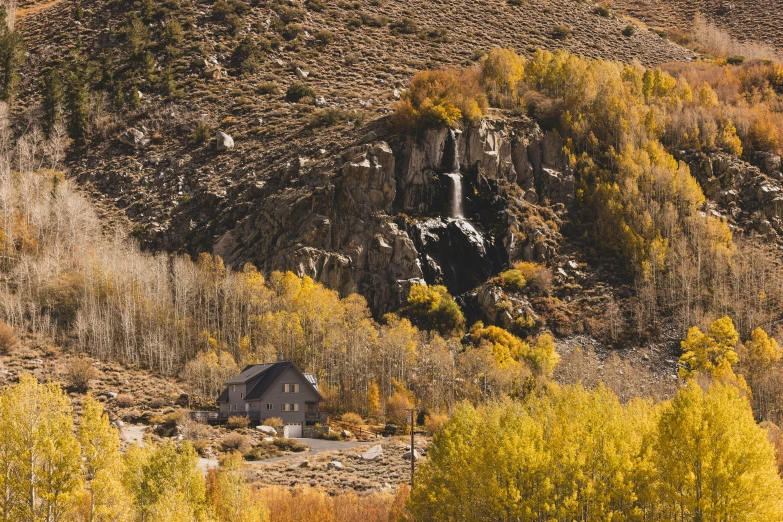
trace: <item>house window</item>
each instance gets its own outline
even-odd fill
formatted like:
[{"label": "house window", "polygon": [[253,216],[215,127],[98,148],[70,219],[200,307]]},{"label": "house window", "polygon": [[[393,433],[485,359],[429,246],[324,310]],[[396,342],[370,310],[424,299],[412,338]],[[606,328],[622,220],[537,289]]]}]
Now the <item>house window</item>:
[{"label": "house window", "polygon": [[244,394],[242,391],[240,394],[240,399],[244,398]]},{"label": "house window", "polygon": [[299,403],[293,403],[292,406],[292,411],[297,412],[299,411]]},{"label": "house window", "polygon": [[282,387],[283,387],[282,392],[285,393],[289,393],[290,391],[290,385],[288,384],[283,384]]},{"label": "house window", "polygon": [[291,411],[290,406],[291,408],[291,404],[289,403],[283,403],[282,406],[282,411],[286,412]]},{"label": "house window", "polygon": [[232,392],[235,392],[236,390],[236,385],[232,385]]},{"label": "house window", "polygon": [[299,384],[292,384],[292,392],[295,393],[299,393]]},{"label": "house window", "polygon": [[273,410],[273,404],[271,403],[267,403],[266,408],[268,410]]}]

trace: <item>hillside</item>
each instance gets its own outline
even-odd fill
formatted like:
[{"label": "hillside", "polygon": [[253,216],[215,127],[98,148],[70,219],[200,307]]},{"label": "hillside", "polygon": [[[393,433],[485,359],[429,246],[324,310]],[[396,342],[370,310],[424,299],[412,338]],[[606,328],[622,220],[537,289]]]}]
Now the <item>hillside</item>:
[{"label": "hillside", "polygon": [[745,520],[779,522],[783,514],[783,80],[775,27],[778,8],[745,1],[427,0],[9,0],[0,2],[0,486],[0,519],[29,521],[208,522],[551,520]]},{"label": "hillside", "polygon": [[620,12],[643,22],[648,26],[658,28],[688,30],[696,17],[700,15],[726,32],[726,34],[739,41],[770,46],[780,51],[783,47],[783,40],[776,28],[782,13],[783,6],[778,2],[758,2],[751,0],[735,0],[731,1],[719,0],[619,0],[612,3],[613,7]]},{"label": "hillside", "polygon": [[[689,53],[644,30],[630,38],[622,36],[623,22],[594,15],[589,5],[576,2],[513,6],[502,0],[482,2],[431,2],[408,4],[398,2],[324,3],[324,9],[305,7],[286,13],[276,2],[256,2],[244,13],[236,36],[231,35],[224,22],[217,21],[210,3],[168,2],[152,18],[155,24],[177,19],[185,31],[180,56],[170,61],[181,95],[166,101],[143,85],[141,109],[118,116],[102,116],[90,145],[89,158],[71,162],[71,174],[90,188],[107,212],[129,218],[136,234],[154,249],[180,250],[192,253],[211,249],[220,237],[244,217],[258,213],[253,206],[286,190],[309,191],[299,178],[280,183],[300,157],[309,159],[308,170],[326,168],[329,158],[366,134],[375,118],[389,111],[395,89],[401,89],[420,68],[468,64],[492,46],[511,46],[524,53],[535,48],[564,48],[583,54],[653,64],[686,58]],[[74,3],[65,0],[19,21],[30,51],[29,73],[25,75],[21,103],[33,103],[43,69],[60,63],[79,36],[88,55],[99,56],[102,48],[119,46],[128,4],[97,1],[81,2],[83,19],[74,21]],[[307,82],[321,96],[333,122],[314,128],[310,122],[314,108],[286,103],[285,91],[296,80],[296,67],[308,73]],[[264,55],[258,72],[239,74],[229,60],[236,43],[245,35],[278,43]],[[233,134],[237,146],[230,154],[216,155],[210,148],[194,144],[190,135],[201,124]],[[116,140],[129,126],[144,127],[152,141],[146,150],[135,152]],[[289,42],[281,34],[280,13],[302,26],[305,35]],[[269,253],[247,253],[231,261],[236,266],[247,260],[266,266]],[[196,61],[209,58],[218,78],[205,78]],[[316,42],[316,32],[329,30],[334,41],[323,46]],[[558,25],[571,29],[573,34],[560,41],[551,35]],[[416,20],[414,25],[395,30],[394,25],[406,20]]]}]

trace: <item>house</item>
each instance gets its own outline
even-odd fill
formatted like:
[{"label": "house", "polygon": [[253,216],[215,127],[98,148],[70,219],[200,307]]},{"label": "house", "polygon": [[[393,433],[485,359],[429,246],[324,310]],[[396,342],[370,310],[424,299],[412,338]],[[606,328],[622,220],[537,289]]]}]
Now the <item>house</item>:
[{"label": "house", "polygon": [[262,421],[271,417],[280,417],[286,425],[294,427],[326,422],[326,415],[320,412],[319,403],[324,400],[319,392],[317,381],[313,375],[303,373],[290,361],[279,361],[274,363],[249,365],[244,368],[241,373],[225,383],[226,387],[217,400],[220,411],[220,419],[225,420],[230,416],[239,415],[248,417],[252,421]]}]

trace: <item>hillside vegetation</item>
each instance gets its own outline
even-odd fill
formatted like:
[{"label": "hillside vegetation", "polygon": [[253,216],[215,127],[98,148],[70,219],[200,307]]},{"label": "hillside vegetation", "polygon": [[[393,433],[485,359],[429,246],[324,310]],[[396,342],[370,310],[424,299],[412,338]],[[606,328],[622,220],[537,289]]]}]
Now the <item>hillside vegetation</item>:
[{"label": "hillside vegetation", "polygon": [[[51,3],[4,4],[0,12],[0,352],[8,360],[0,404],[0,516],[10,521],[286,521],[290,520],[779,521],[783,515],[783,352],[779,343],[783,313],[783,66],[773,48],[727,28],[714,3],[667,0],[658,30],[621,14],[648,12],[632,1],[598,4],[570,0],[300,1],[260,0],[63,0]],[[277,446],[305,448],[289,441],[265,441],[237,415],[221,429],[195,424],[178,405],[212,410],[225,382],[247,365],[285,359],[317,377],[324,410],[354,427],[367,422],[402,433],[415,423],[426,428],[420,472],[411,491],[400,473],[372,494],[331,494],[314,479],[344,468],[299,469],[251,484],[243,462],[280,454]],[[120,382],[117,367],[166,377],[166,399],[102,395],[110,414],[154,425],[154,436],[121,452],[119,425],[88,392],[98,373],[90,358],[112,364],[112,385]],[[215,459],[212,444],[221,441],[221,466],[202,474],[198,457]],[[335,480],[362,492],[373,478]],[[56,364],[62,349],[70,353],[65,371]]]}]

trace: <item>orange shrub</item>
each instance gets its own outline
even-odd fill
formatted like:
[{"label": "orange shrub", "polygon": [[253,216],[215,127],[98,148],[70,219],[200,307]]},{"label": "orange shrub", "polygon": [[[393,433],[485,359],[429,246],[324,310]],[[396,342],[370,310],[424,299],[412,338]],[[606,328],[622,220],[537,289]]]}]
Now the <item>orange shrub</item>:
[{"label": "orange shrub", "polygon": [[0,321],[0,354],[7,355],[16,350],[19,345],[19,341],[12,327],[3,321]]}]

